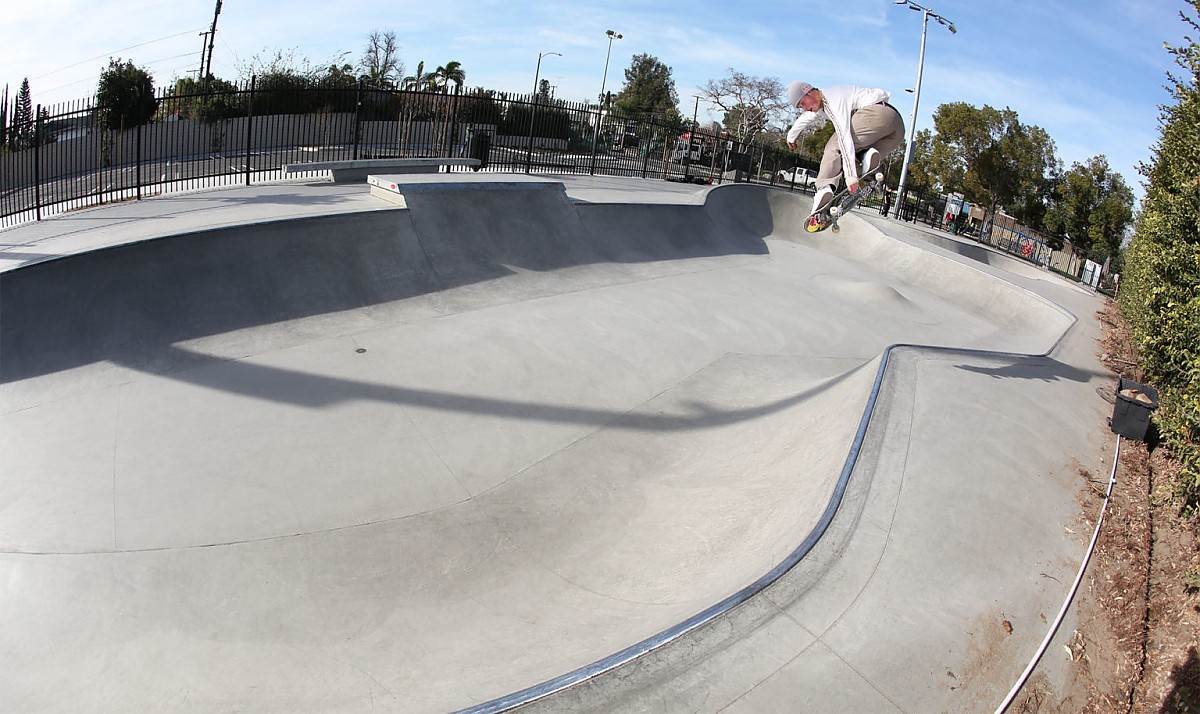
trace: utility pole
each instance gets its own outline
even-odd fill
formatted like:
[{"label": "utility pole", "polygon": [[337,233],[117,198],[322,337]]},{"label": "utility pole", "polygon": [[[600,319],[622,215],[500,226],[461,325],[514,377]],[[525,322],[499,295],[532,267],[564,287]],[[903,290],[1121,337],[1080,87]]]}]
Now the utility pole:
[{"label": "utility pole", "polygon": [[217,0],[215,8],[214,17],[211,28],[208,34],[208,45],[207,60],[202,77],[205,81],[211,78],[211,63],[218,19],[222,5],[222,0]]},{"label": "utility pole", "polygon": [[202,33],[199,33],[202,38],[201,51],[201,56],[196,78],[198,83],[204,79],[204,74],[207,44],[207,40],[209,33],[206,31]]}]

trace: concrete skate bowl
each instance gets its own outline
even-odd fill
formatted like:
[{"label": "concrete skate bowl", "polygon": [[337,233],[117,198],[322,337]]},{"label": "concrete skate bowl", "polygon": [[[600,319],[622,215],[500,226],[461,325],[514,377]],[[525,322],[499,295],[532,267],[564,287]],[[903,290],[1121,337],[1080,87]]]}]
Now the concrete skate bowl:
[{"label": "concrete skate bowl", "polygon": [[92,711],[361,710],[447,711],[496,700],[549,681],[578,681],[617,654],[662,646],[663,635],[743,600],[815,537],[850,467],[885,349],[900,342],[1045,353],[1070,324],[1070,315],[1010,284],[888,237],[852,218],[838,237],[798,234],[803,201],[784,192],[739,185],[714,189],[703,206],[576,204],[554,183],[495,191],[484,185],[413,191],[404,209],[276,222],[174,236],[18,268],[0,275],[0,552],[8,586],[0,596],[0,688],[14,711],[85,706]]},{"label": "concrete skate bowl", "polygon": [[[931,245],[949,254],[960,255],[982,264],[994,267],[1008,273],[1039,280],[1061,280],[1057,276],[1031,262],[991,246],[985,245],[964,237],[957,237],[901,222],[889,222],[885,224],[890,235],[911,243]],[[871,216],[869,221],[877,226],[881,220]]]}]

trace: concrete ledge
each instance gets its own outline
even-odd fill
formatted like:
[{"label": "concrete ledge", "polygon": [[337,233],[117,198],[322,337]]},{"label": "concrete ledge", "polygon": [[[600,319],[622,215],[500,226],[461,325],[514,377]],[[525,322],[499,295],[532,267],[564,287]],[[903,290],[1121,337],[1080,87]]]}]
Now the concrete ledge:
[{"label": "concrete ledge", "polygon": [[282,166],[284,174],[317,171],[331,171],[334,182],[365,181],[369,174],[383,171],[402,174],[425,173],[438,173],[442,166],[454,166],[477,167],[482,163],[479,159],[467,158],[391,158],[387,159],[362,159],[286,164]]},{"label": "concrete ledge", "polygon": [[565,186],[560,179],[520,174],[504,174],[490,173],[486,174],[460,173],[441,175],[435,181],[408,173],[404,174],[369,175],[366,179],[371,195],[404,208],[409,207],[404,195],[431,192],[450,192],[466,190],[486,190],[491,191],[549,189],[565,193]]}]

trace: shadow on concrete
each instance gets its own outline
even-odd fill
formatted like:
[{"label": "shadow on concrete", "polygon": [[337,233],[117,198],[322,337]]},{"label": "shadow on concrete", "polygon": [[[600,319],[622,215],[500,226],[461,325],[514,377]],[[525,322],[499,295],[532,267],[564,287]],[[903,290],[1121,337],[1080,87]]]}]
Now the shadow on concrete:
[{"label": "shadow on concrete", "polygon": [[831,389],[855,373],[857,368],[832,377],[811,388],[783,399],[742,409],[721,410],[702,403],[688,403],[686,411],[645,413],[458,394],[435,390],[379,384],[249,363],[243,360],[224,361],[177,347],[168,347],[179,354],[171,361],[201,366],[167,375],[169,379],[199,387],[256,399],[315,409],[356,401],[368,401],[515,420],[578,425],[636,431],[684,431],[719,427],[778,413]]},{"label": "shadow on concrete", "polygon": [[1013,379],[1036,380],[1048,382],[1066,380],[1085,383],[1096,377],[1108,377],[1112,376],[1101,372],[1081,369],[1047,357],[1035,356],[1015,356],[1010,363],[994,366],[983,366],[959,364],[956,368],[966,371],[989,376],[998,379]]},{"label": "shadow on concrete", "polygon": [[[572,205],[559,183],[552,189],[489,191],[487,187],[443,193],[431,190],[411,197],[408,211],[391,209],[248,224],[134,243],[12,269],[0,276],[0,384],[108,360],[156,373],[190,366],[174,361],[173,343],[311,316],[372,306],[527,272],[543,273],[590,264],[618,264],[738,254],[765,254],[770,210],[763,198],[740,211],[768,211],[757,232],[734,231],[714,223],[706,206],[613,207]],[[229,200],[273,202],[313,200],[300,193]]]}]

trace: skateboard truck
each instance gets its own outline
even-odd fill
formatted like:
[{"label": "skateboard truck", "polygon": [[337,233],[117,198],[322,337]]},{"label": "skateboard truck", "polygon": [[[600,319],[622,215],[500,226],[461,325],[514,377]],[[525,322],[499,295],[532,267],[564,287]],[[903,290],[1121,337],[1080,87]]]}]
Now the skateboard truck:
[{"label": "skateboard truck", "polygon": [[844,189],[837,194],[826,208],[808,219],[806,223],[806,230],[811,233],[820,232],[830,227],[835,234],[841,229],[838,224],[839,219],[860,202],[874,193],[882,183],[884,176],[882,172],[876,172],[856,193],[850,194],[848,188]]}]

